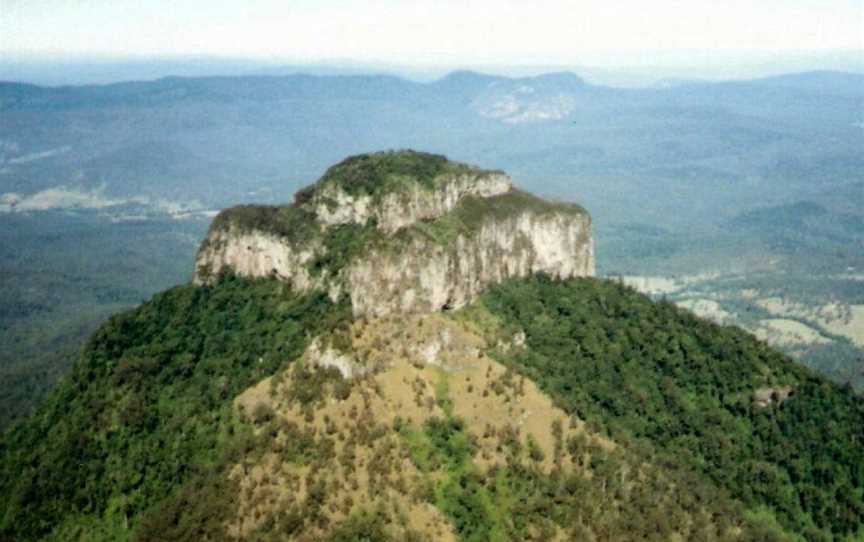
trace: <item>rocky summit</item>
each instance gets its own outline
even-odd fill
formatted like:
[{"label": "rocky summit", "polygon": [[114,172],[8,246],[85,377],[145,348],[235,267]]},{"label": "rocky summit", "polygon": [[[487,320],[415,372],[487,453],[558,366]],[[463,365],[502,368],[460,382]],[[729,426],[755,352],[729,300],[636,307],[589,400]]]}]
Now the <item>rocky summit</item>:
[{"label": "rocky summit", "polygon": [[334,301],[344,294],[349,295],[355,315],[380,316],[396,313],[425,313],[463,307],[488,285],[541,272],[560,279],[594,275],[594,260],[590,215],[576,204],[547,201],[516,189],[507,174],[449,161],[443,156],[407,151],[355,155],[330,168],[317,183],[299,192],[293,204],[285,207],[241,206],[225,210],[216,218],[197,255],[194,283],[203,284],[228,271],[247,277],[275,277],[289,283],[295,291],[325,290]]}]

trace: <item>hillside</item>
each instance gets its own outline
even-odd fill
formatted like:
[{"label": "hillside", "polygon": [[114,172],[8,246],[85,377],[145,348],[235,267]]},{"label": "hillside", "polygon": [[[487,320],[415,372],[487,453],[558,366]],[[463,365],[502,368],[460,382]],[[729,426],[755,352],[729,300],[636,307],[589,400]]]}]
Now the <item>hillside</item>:
[{"label": "hillside", "polygon": [[[655,302],[618,283],[591,278],[590,218],[579,206],[547,202],[514,189],[503,173],[485,171],[431,155],[406,151],[355,156],[335,166],[287,207],[237,207],[218,216],[199,252],[195,282],[160,293],[142,306],[112,318],[93,335],[70,373],[31,418],[14,426],[0,441],[0,540],[471,540],[851,540],[864,534],[864,399],[795,363],[739,329],[711,324],[665,302]],[[385,250],[403,265],[394,292],[414,290],[407,303],[389,303],[387,260],[369,259]],[[463,295],[439,299],[427,276],[436,266],[446,269],[447,291]],[[366,296],[355,266],[367,269],[381,300]],[[305,258],[248,265],[263,254],[307,254]],[[268,252],[244,252],[248,234],[267,241]]]}]

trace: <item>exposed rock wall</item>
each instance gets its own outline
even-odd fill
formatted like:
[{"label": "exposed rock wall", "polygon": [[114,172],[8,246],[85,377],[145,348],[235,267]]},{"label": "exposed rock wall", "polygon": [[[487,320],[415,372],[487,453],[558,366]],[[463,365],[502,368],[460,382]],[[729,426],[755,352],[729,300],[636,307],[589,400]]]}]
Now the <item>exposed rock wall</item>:
[{"label": "exposed rock wall", "polygon": [[369,218],[374,218],[380,230],[387,233],[393,233],[418,221],[437,218],[453,210],[462,199],[468,196],[487,198],[506,193],[512,189],[512,184],[508,176],[502,173],[482,172],[460,175],[451,178],[438,189],[432,190],[415,184],[406,189],[384,195],[380,202],[374,202],[372,197],[367,195],[353,196],[334,186],[324,187],[313,199],[317,220],[326,226],[349,223],[365,224]]},{"label": "exposed rock wall", "polygon": [[[373,249],[352,262],[335,277],[313,277],[306,266],[320,248],[312,247],[300,250],[274,236],[261,232],[234,235],[230,232],[215,232],[198,256],[198,268],[216,274],[228,267],[240,275],[256,277],[274,276],[289,283],[298,291],[320,288],[330,291],[333,298],[342,292],[350,296],[355,314],[377,316],[398,312],[414,313],[461,307],[469,302],[487,286],[511,278],[542,272],[561,279],[594,275],[594,258],[589,215],[540,215],[527,211],[515,216],[486,220],[474,235],[458,235],[454,242],[445,246],[419,238],[399,248]],[[203,274],[199,272],[195,280],[201,283]]]},{"label": "exposed rock wall", "polygon": [[216,230],[210,232],[199,250],[196,259],[196,266],[193,282],[197,284],[203,284],[209,276],[216,275],[228,269],[242,276],[255,277],[266,277],[273,276],[290,283],[296,291],[305,291],[321,286],[320,281],[314,280],[308,270],[308,263],[322,247],[313,244],[302,247],[295,246],[276,235],[261,231],[247,232],[232,230]]},{"label": "exposed rock wall", "polygon": [[417,240],[399,252],[376,251],[352,264],[346,271],[347,290],[351,297],[355,314],[380,316],[397,312],[429,312],[460,307],[468,303],[487,286],[514,277],[521,277],[543,272],[560,279],[594,275],[593,242],[590,235],[590,218],[586,215],[573,216],[567,215],[539,216],[528,212],[502,220],[489,220],[482,225],[478,234],[468,237],[460,235],[452,246],[443,246]]},{"label": "exposed rock wall", "polygon": [[[435,179],[434,189],[419,183],[401,182],[392,192],[352,195],[336,184],[319,184],[302,207],[284,211],[299,211],[300,221],[286,229],[268,228],[282,210],[270,208],[270,216],[239,225],[231,220],[231,209],[211,230],[197,255],[194,282],[201,284],[227,270],[248,277],[275,277],[288,283],[297,291],[324,290],[335,300],[342,295],[349,295],[355,315],[372,316],[405,313],[425,313],[458,308],[472,301],[485,287],[509,278],[544,273],[560,279],[594,275],[594,257],[589,215],[576,206],[551,203],[514,190],[510,178],[499,172],[481,170]],[[348,223],[361,225],[361,248],[356,248],[357,237],[346,241],[337,226]]]}]

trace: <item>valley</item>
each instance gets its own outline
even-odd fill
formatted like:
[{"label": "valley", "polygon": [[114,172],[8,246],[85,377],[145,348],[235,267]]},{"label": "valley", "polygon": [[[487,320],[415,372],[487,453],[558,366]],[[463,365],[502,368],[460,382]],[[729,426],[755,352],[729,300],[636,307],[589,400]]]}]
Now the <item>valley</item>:
[{"label": "valley", "polygon": [[[648,277],[628,276],[619,278],[622,282],[656,299],[667,299],[703,318],[725,325],[739,326],[782,351],[810,366],[842,382],[849,382],[859,388],[864,380],[861,363],[864,358],[864,345],[861,334],[864,329],[864,306],[853,303],[860,297],[840,298],[835,292],[842,289],[833,282],[858,281],[854,276],[844,275],[822,278],[820,282],[824,289],[819,294],[800,289],[787,272],[780,276],[786,280],[782,287],[766,287],[766,283],[777,282],[774,274],[765,271],[734,275],[704,275],[669,277]],[[830,290],[831,284],[838,290]],[[612,281],[619,277],[611,276]]]}]

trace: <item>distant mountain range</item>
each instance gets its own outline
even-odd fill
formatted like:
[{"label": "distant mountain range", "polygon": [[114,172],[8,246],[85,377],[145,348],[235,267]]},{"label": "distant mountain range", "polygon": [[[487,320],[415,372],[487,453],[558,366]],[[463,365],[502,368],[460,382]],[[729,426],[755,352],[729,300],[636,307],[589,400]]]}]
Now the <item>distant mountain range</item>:
[{"label": "distant mountain range", "polygon": [[[307,75],[180,78],[81,87],[46,87],[17,83],[0,83],[0,177],[7,206],[51,189],[73,189],[116,201],[171,201],[185,208],[210,208],[248,200],[284,200],[339,156],[381,148],[417,147],[441,152],[458,159],[481,161],[514,171],[518,181],[540,192],[597,203],[602,217],[606,210],[592,184],[623,181],[619,194],[630,194],[618,210],[629,216],[633,209],[644,210],[646,194],[682,189],[681,179],[695,179],[703,196],[728,200],[776,195],[771,179],[783,177],[783,192],[793,197],[799,189],[859,179],[864,166],[860,145],[864,136],[864,74],[817,72],[725,83],[680,82],[660,88],[622,89],[592,85],[571,72],[512,78],[469,72],[456,72],[426,84],[384,75],[319,76]],[[689,217],[687,210],[678,208],[681,217]]]},{"label": "distant mountain range", "polygon": [[791,73],[825,70],[864,73],[864,62],[860,50],[786,51],[727,53],[715,51],[691,51],[684,54],[665,51],[641,51],[636,55],[613,57],[606,55],[584,55],[570,63],[554,62],[523,64],[406,64],[345,58],[322,60],[282,60],[204,56],[140,57],[125,58],[74,56],[45,57],[12,53],[0,55],[0,80],[18,81],[50,86],[100,84],[157,79],[168,76],[195,77],[222,76],[282,76],[302,73],[321,76],[343,75],[388,74],[419,81],[433,81],[457,69],[517,77],[532,76],[550,72],[573,71],[594,84],[628,88],[649,87],[675,81],[753,79]]}]

